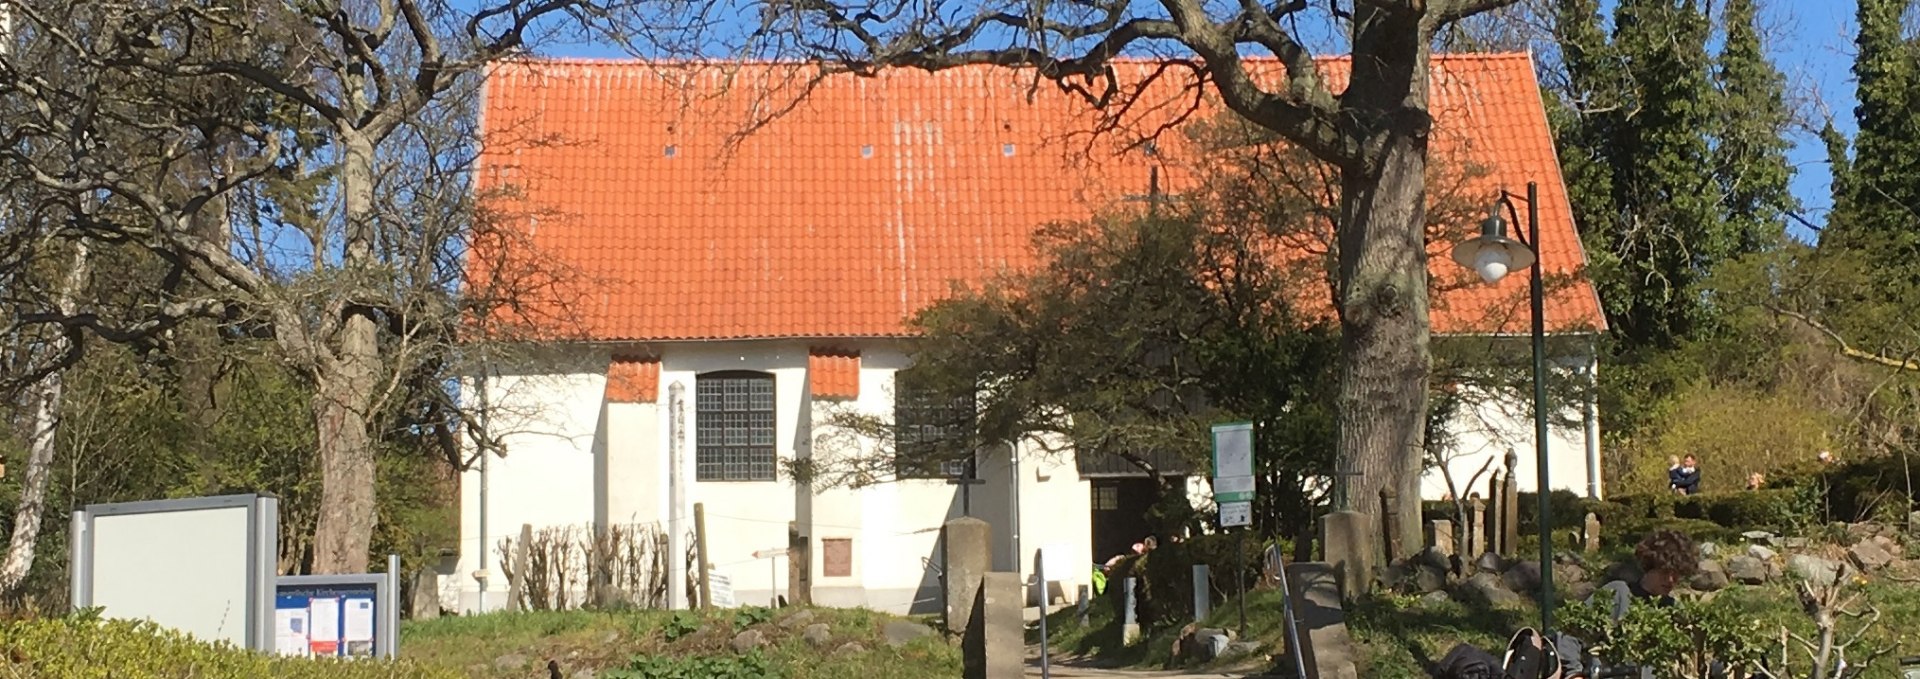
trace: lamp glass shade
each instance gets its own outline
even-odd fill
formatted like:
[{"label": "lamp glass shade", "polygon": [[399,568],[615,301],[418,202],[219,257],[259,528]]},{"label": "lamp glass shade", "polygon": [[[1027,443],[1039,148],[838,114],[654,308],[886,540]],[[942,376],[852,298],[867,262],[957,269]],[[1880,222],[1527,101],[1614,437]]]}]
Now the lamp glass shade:
[{"label": "lamp glass shade", "polygon": [[1510,261],[1504,248],[1494,247],[1484,247],[1479,249],[1475,257],[1474,269],[1485,283],[1494,284],[1506,276],[1509,270]]},{"label": "lamp glass shade", "polygon": [[1474,271],[1488,284],[1496,283],[1511,271],[1524,270],[1534,264],[1537,256],[1521,242],[1502,236],[1483,234],[1457,244],[1452,251],[1452,259],[1462,267]]}]

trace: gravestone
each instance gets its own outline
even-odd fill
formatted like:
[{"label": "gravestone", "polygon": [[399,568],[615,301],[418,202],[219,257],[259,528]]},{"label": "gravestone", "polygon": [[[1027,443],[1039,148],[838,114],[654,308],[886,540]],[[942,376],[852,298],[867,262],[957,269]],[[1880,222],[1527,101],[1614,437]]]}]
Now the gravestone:
[{"label": "gravestone", "polygon": [[981,679],[1023,676],[1026,650],[1024,622],[1022,616],[1024,586],[1020,574],[1011,572],[992,572],[984,574],[982,587],[975,600],[969,636],[979,638],[978,644],[963,644],[963,674],[969,679]]},{"label": "gravestone", "polygon": [[1601,525],[1597,514],[1589,512],[1585,517],[1584,526],[1584,551],[1590,554],[1596,553],[1600,550],[1601,532]]},{"label": "gravestone", "polygon": [[976,601],[981,592],[982,580],[990,568],[992,554],[990,525],[982,520],[969,517],[950,520],[943,527],[942,546],[945,562],[946,623],[949,633],[962,634],[970,628],[972,615],[977,610]]},{"label": "gravestone", "polygon": [[1211,613],[1210,567],[1206,564],[1197,564],[1192,566],[1193,611],[1194,621],[1203,622],[1208,619]]},{"label": "gravestone", "polygon": [[1470,502],[1467,552],[1464,556],[1471,560],[1488,551],[1487,538],[1489,532],[1486,525],[1487,507],[1486,501],[1479,498],[1472,498]]},{"label": "gravestone", "polygon": [[1515,452],[1509,451],[1505,459],[1507,470],[1506,483],[1503,489],[1505,494],[1501,501],[1500,507],[1502,512],[1499,522],[1502,532],[1500,536],[1502,555],[1513,556],[1519,551],[1519,521],[1517,463],[1518,457]]},{"label": "gravestone", "polygon": [[1400,522],[1397,493],[1390,488],[1382,488],[1380,492],[1382,527],[1385,539],[1385,558],[1390,563],[1407,556],[1400,535]]},{"label": "gravestone", "polygon": [[1333,564],[1296,562],[1286,566],[1290,598],[1301,629],[1301,648],[1289,650],[1300,654],[1308,676],[1320,679],[1358,679],[1355,650],[1345,622],[1340,583],[1340,570]]},{"label": "gravestone", "polygon": [[1429,520],[1426,531],[1428,544],[1436,549],[1441,555],[1452,557],[1456,552],[1452,520]]},{"label": "gravestone", "polygon": [[1321,518],[1322,542],[1325,562],[1331,564],[1339,574],[1342,595],[1351,600],[1362,596],[1371,591],[1373,567],[1378,546],[1373,534],[1371,517],[1354,511],[1334,511]]},{"label": "gravestone", "polygon": [[[1502,506],[1505,496],[1506,481],[1504,470],[1496,469],[1490,475],[1485,517],[1484,530],[1486,543],[1482,546],[1483,550],[1505,554],[1506,547],[1499,542],[1504,534],[1500,523],[1505,514]],[[1478,553],[1469,556],[1477,557]]]}]

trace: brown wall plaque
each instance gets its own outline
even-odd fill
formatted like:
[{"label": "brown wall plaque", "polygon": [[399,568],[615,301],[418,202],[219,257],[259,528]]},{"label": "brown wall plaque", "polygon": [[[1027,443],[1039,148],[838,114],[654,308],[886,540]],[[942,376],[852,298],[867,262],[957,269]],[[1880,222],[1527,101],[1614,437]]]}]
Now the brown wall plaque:
[{"label": "brown wall plaque", "polygon": [[827,538],[821,540],[824,577],[850,577],[852,573],[852,558],[851,539],[845,538]]}]

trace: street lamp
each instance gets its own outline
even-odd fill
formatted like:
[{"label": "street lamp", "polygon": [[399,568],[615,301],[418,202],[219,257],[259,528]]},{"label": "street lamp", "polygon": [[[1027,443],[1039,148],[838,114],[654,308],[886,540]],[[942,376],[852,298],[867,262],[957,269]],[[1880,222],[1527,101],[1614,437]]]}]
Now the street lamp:
[{"label": "street lamp", "polygon": [[1514,269],[1528,268],[1530,278],[1531,330],[1536,450],[1541,592],[1540,596],[1541,622],[1540,634],[1551,635],[1554,593],[1549,485],[1547,398],[1545,386],[1544,299],[1541,267],[1539,263],[1539,228],[1537,182],[1529,182],[1524,200],[1528,205],[1527,236],[1523,242],[1507,237],[1507,227],[1500,214],[1501,206],[1518,221],[1513,199],[1518,197],[1502,189],[1498,200],[1483,223],[1481,234],[1458,244],[1452,249],[1452,258],[1462,266],[1474,271],[1488,284],[1495,284]]}]

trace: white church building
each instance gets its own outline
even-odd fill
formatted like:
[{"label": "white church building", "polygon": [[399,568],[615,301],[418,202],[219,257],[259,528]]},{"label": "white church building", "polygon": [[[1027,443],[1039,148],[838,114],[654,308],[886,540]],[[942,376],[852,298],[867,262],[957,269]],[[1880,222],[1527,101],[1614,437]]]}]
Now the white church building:
[{"label": "white church building", "polygon": [[[966,513],[993,524],[995,567],[1031,575],[1043,549],[1059,593],[1087,584],[1093,564],[1138,538],[1142,474],[1107,461],[1041,454],[1035,441],[1011,441],[979,450],[976,484],[955,484],[951,468],[850,488],[817,490],[791,482],[784,463],[881,445],[828,422],[831,410],[851,408],[909,426],[928,415],[899,377],[913,350],[908,318],[955,288],[1036,261],[1029,236],[1047,222],[1079,219],[1143,192],[1155,167],[1177,161],[1177,144],[1128,145],[1121,131],[1087,134],[1101,121],[1083,99],[1019,71],[988,67],[810,79],[812,68],[768,63],[668,64],[631,61],[532,60],[498,63],[485,83],[479,192],[523,210],[526,242],[571,275],[570,336],[540,348],[542,358],[468,384],[466,399],[485,399],[505,450],[461,475],[459,566],[442,581],[443,605],[462,612],[502,608],[507,601],[497,545],[522,528],[641,526],[667,531],[671,554],[685,554],[699,505],[710,563],[742,604],[766,602],[803,582],[815,603],[899,612],[938,610],[939,526]],[[1524,54],[1436,56],[1433,60],[1434,151],[1487,168],[1471,185],[1491,202],[1499,189],[1540,182],[1544,272],[1576,278],[1547,299],[1549,332],[1573,338],[1553,360],[1591,373],[1597,366],[1587,338],[1605,328],[1564,189],[1531,58]],[[1438,336],[1511,337],[1510,351],[1527,352],[1526,276],[1510,276],[1496,285],[1446,285],[1434,300],[1433,329]],[[1534,489],[1531,418],[1525,404],[1495,398],[1461,413],[1448,463],[1462,481],[1488,459],[1518,450],[1521,489]],[[1568,407],[1585,427],[1554,430],[1552,486],[1598,495],[1597,418],[1590,403]],[[1140,106],[1130,129],[1152,130],[1178,107]],[[1465,280],[1437,242],[1430,260],[1435,280]],[[1116,63],[1120,79],[1144,79],[1153,62]],[[808,564],[785,563],[791,537],[805,542]],[[1437,471],[1424,484],[1429,500],[1450,492]],[[1172,100],[1181,94],[1168,77],[1151,91]],[[1345,61],[1321,64],[1336,83],[1344,79]],[[1204,468],[1188,483],[1205,495]]]}]

